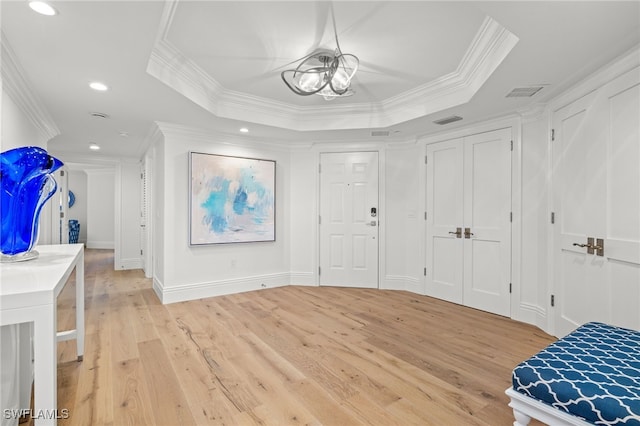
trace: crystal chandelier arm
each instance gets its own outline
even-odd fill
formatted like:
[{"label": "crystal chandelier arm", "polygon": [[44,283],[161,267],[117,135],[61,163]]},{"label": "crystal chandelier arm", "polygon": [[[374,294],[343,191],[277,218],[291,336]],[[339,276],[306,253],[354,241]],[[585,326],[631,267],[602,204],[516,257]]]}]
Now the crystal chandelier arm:
[{"label": "crystal chandelier arm", "polygon": [[[351,80],[355,74],[358,68],[359,62],[358,58],[354,55],[350,54],[340,54],[336,56],[332,65],[333,69],[335,64],[335,70],[333,71],[331,80],[329,81],[329,85],[331,89],[335,94],[339,95],[343,95],[349,92]],[[342,89],[336,88],[333,82],[333,76],[335,76],[340,67],[344,73],[344,76],[346,76],[346,80],[340,84],[344,87]],[[346,57],[352,57],[356,64],[352,67],[348,67],[347,64]]]},{"label": "crystal chandelier arm", "polygon": [[294,70],[286,70],[281,72],[281,77],[284,82],[287,86],[291,90],[295,93],[302,96],[306,96],[316,94],[320,92],[328,86],[331,82],[331,80],[335,71],[330,74],[331,78],[328,78],[320,87],[316,89],[311,91],[307,91],[300,88],[296,85],[291,83],[286,79],[285,74],[288,73],[299,74],[320,74],[325,71],[313,70],[299,70],[299,67]]}]

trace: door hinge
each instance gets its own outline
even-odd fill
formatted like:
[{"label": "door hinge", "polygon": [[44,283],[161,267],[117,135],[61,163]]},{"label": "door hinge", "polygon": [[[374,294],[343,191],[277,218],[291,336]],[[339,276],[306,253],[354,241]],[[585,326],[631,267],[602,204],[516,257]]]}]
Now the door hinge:
[{"label": "door hinge", "polygon": [[424,271],[423,272],[425,277],[427,274],[427,269],[428,268],[424,267]]},{"label": "door hinge", "polygon": [[143,251],[141,248],[140,253],[140,255],[143,255]]},{"label": "door hinge", "polygon": [[321,172],[321,164],[319,164],[318,171],[320,174]]},{"label": "door hinge", "polygon": [[551,302],[551,307],[554,307],[555,305],[555,296],[553,295],[551,295],[550,304]]},{"label": "door hinge", "polygon": [[424,220],[427,220],[427,213],[425,210],[424,215]]},{"label": "door hinge", "polygon": [[319,265],[318,270],[318,275],[321,275],[321,268]]},{"label": "door hinge", "polygon": [[60,171],[61,175],[60,173],[61,176],[65,176],[65,171],[63,170]]},{"label": "door hinge", "polygon": [[514,213],[510,212],[510,222],[513,222],[513,214]]},{"label": "door hinge", "polygon": [[555,129],[551,129],[551,140],[554,141],[555,141]]},{"label": "door hinge", "polygon": [[425,164],[428,164],[428,156],[425,155]]},{"label": "door hinge", "polygon": [[510,143],[510,150],[513,151],[513,140],[511,140]]},{"label": "door hinge", "polygon": [[319,224],[321,224],[321,216],[319,216]]},{"label": "door hinge", "polygon": [[509,292],[511,295],[512,291],[512,283],[509,283]]},{"label": "door hinge", "polygon": [[555,224],[555,212],[551,212],[551,224]]}]

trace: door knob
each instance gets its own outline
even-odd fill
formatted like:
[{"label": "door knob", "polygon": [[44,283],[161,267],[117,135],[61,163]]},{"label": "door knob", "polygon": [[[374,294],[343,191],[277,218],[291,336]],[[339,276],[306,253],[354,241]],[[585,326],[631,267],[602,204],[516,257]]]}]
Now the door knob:
[{"label": "door knob", "polygon": [[459,226],[454,233],[453,231],[450,231],[449,234],[456,235],[456,238],[461,238],[462,234],[462,230]]},{"label": "door knob", "polygon": [[471,232],[470,228],[465,228],[465,233],[464,231],[465,237],[466,239],[470,239],[474,234]]},{"label": "door knob", "polygon": [[594,244],[594,238],[592,237],[588,237],[587,239],[587,243],[585,244],[577,243],[573,243],[573,246],[575,246],[583,248],[587,247],[587,254],[594,254],[594,249],[596,249],[595,245]]},{"label": "door knob", "polygon": [[377,222],[375,220],[371,220],[373,221],[367,222],[364,224],[367,226],[375,226],[373,227],[377,226]]}]

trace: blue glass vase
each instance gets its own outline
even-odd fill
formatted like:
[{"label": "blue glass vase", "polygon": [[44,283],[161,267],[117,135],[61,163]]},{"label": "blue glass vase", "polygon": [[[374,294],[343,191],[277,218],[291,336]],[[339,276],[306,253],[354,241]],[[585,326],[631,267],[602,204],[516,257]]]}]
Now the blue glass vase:
[{"label": "blue glass vase", "polygon": [[0,210],[1,222],[0,245],[1,256],[0,261],[5,262],[12,262],[32,259],[38,256],[37,251],[32,250],[38,239],[40,212],[46,201],[56,192],[57,186],[52,173],[63,165],[61,161],[51,156],[42,148],[30,146],[13,149],[0,153],[0,163],[1,199]]}]

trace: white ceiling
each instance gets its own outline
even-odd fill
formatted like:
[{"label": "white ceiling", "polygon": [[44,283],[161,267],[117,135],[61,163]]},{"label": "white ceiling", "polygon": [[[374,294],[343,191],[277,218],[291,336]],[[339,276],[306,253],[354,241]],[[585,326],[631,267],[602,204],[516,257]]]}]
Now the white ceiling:
[{"label": "white ceiling", "polygon": [[[249,137],[292,144],[314,141],[374,140],[370,131],[382,127],[398,141],[442,130],[433,120],[456,114],[465,119],[448,127],[466,124],[539,105],[640,43],[640,1],[505,2],[361,1],[348,2],[274,1],[51,1],[60,14],[50,18],[33,13],[24,1],[1,2],[1,30],[26,78],[61,132],[49,144],[49,150],[56,153],[87,153],[90,141],[103,146],[95,156],[140,157],[144,140],[154,121],[164,121],[236,135],[240,127],[249,127]],[[279,75],[285,65],[320,47],[335,48],[333,16],[342,52],[357,54],[362,65],[352,85],[356,95],[326,103],[320,96],[300,97],[287,90]],[[505,98],[511,88],[544,84],[544,89],[531,98]],[[92,80],[104,81],[112,88],[106,93],[93,92],[87,85]],[[106,120],[90,116],[91,111],[109,114]]]}]

